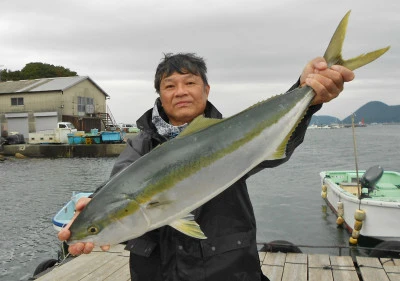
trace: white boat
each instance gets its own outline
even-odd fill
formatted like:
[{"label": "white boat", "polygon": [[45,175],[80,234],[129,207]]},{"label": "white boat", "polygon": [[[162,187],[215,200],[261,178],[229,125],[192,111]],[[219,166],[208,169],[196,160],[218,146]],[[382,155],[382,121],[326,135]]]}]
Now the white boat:
[{"label": "white boat", "polygon": [[75,212],[75,206],[78,200],[83,197],[87,197],[91,195],[93,193],[88,193],[84,192],[80,193],[73,192],[72,196],[70,201],[65,204],[57,213],[52,219],[53,226],[56,231],[60,231],[63,227],[67,225],[70,220],[71,220]]},{"label": "white boat", "polygon": [[[352,234],[352,238],[358,239],[357,234],[385,241],[400,241],[400,173],[392,171],[384,171],[380,166],[375,166],[365,171],[359,171],[360,185],[359,189],[356,171],[324,171],[320,173],[322,185],[322,196],[330,207],[338,217],[338,224],[342,223],[339,217],[344,219],[343,223]],[[355,219],[356,213],[363,214],[363,219]]]}]

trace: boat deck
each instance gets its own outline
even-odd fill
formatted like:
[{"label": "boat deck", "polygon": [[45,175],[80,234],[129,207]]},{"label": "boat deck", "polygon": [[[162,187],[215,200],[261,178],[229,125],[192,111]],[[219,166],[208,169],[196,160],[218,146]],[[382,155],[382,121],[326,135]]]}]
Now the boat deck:
[{"label": "boat deck", "polygon": [[[354,262],[350,256],[335,256],[316,254],[281,253],[259,252],[262,271],[272,281],[301,281],[305,280],[316,281],[357,281],[361,280],[366,281],[400,281],[400,259],[357,257]],[[122,244],[111,248],[109,252],[96,251],[88,255],[82,255],[58,267],[36,279],[40,281],[51,280],[126,280],[130,280],[129,265],[129,252],[124,250]]]}]

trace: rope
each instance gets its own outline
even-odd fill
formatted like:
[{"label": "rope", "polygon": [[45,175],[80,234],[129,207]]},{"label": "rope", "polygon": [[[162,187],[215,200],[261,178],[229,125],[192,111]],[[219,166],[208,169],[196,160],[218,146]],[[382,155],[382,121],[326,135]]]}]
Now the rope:
[{"label": "rope", "polygon": [[360,210],[361,200],[361,194],[359,177],[358,168],[358,164],[357,149],[355,133],[355,128],[354,121],[355,113],[353,113],[352,116],[352,124],[353,142],[354,151],[355,161],[356,172],[357,182],[357,188],[359,203],[359,208]]}]

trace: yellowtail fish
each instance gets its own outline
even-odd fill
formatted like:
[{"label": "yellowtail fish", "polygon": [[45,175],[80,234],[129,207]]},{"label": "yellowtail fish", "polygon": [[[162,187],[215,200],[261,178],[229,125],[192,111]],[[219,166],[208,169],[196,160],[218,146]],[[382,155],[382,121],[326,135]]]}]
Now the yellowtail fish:
[{"label": "yellowtail fish", "polygon": [[[208,119],[200,116],[193,120],[180,135],[156,148],[130,165],[125,169],[111,178],[106,184],[94,197],[70,226],[71,236],[68,243],[85,242],[92,242],[96,245],[112,245],[138,237],[151,230],[168,225],[190,236],[201,239],[207,238],[199,226],[188,214],[222,192],[263,161],[284,158],[287,144],[294,130],[304,116],[315,95],[312,88],[306,86],[297,88],[282,95],[278,95],[256,104],[235,115],[225,119]],[[352,70],[369,63],[384,54],[390,47],[381,49],[347,60],[342,59],[341,53],[350,11],[343,18],[333,36],[324,56],[329,66],[336,64],[342,65]]]}]

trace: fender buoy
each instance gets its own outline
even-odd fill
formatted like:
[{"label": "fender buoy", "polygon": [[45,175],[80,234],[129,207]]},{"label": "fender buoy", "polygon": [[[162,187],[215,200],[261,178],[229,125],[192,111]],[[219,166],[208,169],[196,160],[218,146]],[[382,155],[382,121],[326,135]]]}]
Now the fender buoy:
[{"label": "fender buoy", "polygon": [[366,215],[365,211],[363,210],[358,209],[358,211],[357,209],[354,216],[355,220],[359,221],[363,221],[365,219]]},{"label": "fender buoy", "polygon": [[268,252],[272,252],[274,253],[278,252],[287,253],[302,253],[302,251],[296,246],[292,243],[284,240],[275,240],[268,243],[264,244],[260,251]]},{"label": "fender buoy", "polygon": [[358,243],[358,239],[351,237],[349,239],[350,244],[356,245]]},{"label": "fender buoy", "polygon": [[360,234],[360,231],[357,230],[353,230],[352,233],[352,237],[356,239],[358,239]]},{"label": "fender buoy", "polygon": [[338,203],[337,201],[337,215],[338,217],[336,221],[337,225],[342,225],[344,222],[344,217],[343,219],[344,213],[344,207],[343,202],[339,201]]},{"label": "fender buoy", "polygon": [[359,209],[355,211],[354,217],[355,219],[354,226],[352,234],[352,237],[349,238],[349,242],[352,244],[357,244],[358,242],[358,238],[360,234],[360,230],[361,230],[363,224],[363,220],[365,220],[366,216],[366,212],[363,210]]},{"label": "fender buoy", "polygon": [[343,217],[339,216],[336,221],[337,225],[341,225],[345,222],[344,221]]},{"label": "fender buoy", "polygon": [[321,197],[324,199],[328,198],[327,197],[327,186],[326,185],[322,185]]},{"label": "fender buoy", "polygon": [[58,261],[55,259],[49,259],[40,263],[36,268],[33,274],[33,276],[35,276],[44,271],[54,266]]},{"label": "fender buoy", "polygon": [[361,221],[356,220],[354,223],[354,228],[352,229],[359,231],[361,230],[363,222]]}]

